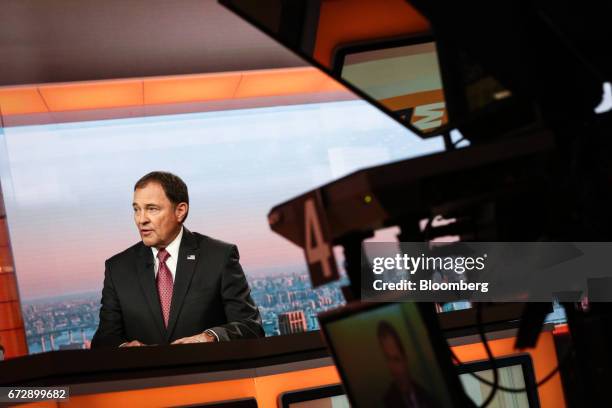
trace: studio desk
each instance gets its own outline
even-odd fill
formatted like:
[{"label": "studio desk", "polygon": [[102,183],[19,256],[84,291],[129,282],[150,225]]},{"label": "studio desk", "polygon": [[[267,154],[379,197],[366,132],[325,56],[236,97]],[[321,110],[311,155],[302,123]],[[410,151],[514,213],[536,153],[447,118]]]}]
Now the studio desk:
[{"label": "studio desk", "polygon": [[[115,349],[77,350],[56,351],[22,357],[0,362],[0,386],[70,386],[70,399],[66,402],[47,401],[20,404],[21,407],[121,407],[156,406],[171,407],[255,398],[259,407],[276,408],[279,395],[284,392],[340,383],[339,376],[319,331],[292,335],[219,343]],[[552,330],[548,329],[543,332],[535,349],[528,351],[532,358],[536,379],[542,378],[557,365],[557,357]],[[486,359],[486,355],[477,335],[464,330],[446,331],[457,357],[466,362]],[[496,356],[505,356],[518,354],[513,348],[516,329],[506,324],[488,328],[491,348]],[[565,407],[560,377],[558,373],[553,379],[538,389],[541,407]]]}]

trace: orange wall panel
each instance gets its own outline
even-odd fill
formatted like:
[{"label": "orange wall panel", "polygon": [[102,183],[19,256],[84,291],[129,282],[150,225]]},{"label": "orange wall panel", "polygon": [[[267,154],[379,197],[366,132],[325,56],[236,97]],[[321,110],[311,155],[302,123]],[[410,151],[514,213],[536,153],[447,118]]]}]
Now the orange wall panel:
[{"label": "orange wall panel", "polygon": [[5,273],[9,273],[13,272],[13,262],[9,246],[0,246],[0,274]]},{"label": "orange wall panel", "polygon": [[18,296],[15,275],[14,273],[0,273],[0,302],[11,301],[18,301]]},{"label": "orange wall panel", "polygon": [[5,350],[5,358],[12,358],[25,355],[27,354],[27,349],[24,331],[21,327],[17,329],[5,330],[0,330],[0,343],[4,346]]},{"label": "orange wall panel", "polygon": [[425,32],[430,29],[430,22],[404,0],[323,0],[320,11],[316,42],[314,53],[314,59],[326,66],[330,67],[333,53],[336,47],[340,45],[374,39],[381,39]]},{"label": "orange wall panel", "polygon": [[6,301],[4,302],[0,302],[0,330],[4,330],[11,329],[20,328],[24,325],[21,316],[20,305],[18,301]]},{"label": "orange wall panel", "polygon": [[[9,242],[8,229],[6,218],[0,218],[0,247],[4,247],[8,246]],[[1,203],[0,203],[1,206],[3,204]]]},{"label": "orange wall panel", "polygon": [[[6,357],[11,358],[27,354],[27,348],[16,279],[12,257],[10,251],[8,229],[5,216],[0,219],[0,342],[6,350]],[[0,209],[4,208],[3,198],[0,194]]]}]

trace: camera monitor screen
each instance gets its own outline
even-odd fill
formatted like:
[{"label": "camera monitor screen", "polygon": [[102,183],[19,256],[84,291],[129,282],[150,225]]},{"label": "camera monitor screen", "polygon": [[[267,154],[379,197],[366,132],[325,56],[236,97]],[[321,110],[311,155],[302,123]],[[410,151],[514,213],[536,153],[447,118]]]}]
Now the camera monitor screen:
[{"label": "camera monitor screen", "polygon": [[336,54],[335,69],[341,78],[358,87],[391,111],[400,117],[403,122],[408,122],[425,133],[434,131],[446,124],[447,116],[442,82],[435,43],[429,39],[413,40],[376,43],[367,45],[347,46],[339,49]]},{"label": "camera monitor screen", "polygon": [[[498,368],[499,384],[505,387],[517,389],[527,388],[525,392],[517,393],[498,390],[489,407],[520,408],[536,408],[540,406],[534,372],[530,355],[520,355],[511,357],[495,359]],[[481,405],[491,392],[491,387],[469,374],[474,373],[492,382],[493,378],[493,370],[490,361],[483,361],[461,365],[458,369],[463,386],[465,391],[475,404]]]},{"label": "camera monitor screen", "polygon": [[463,407],[471,405],[462,389],[456,371],[452,365],[449,350],[437,325],[435,313],[432,305],[411,303],[368,304],[350,305],[339,310],[320,315],[321,324],[352,405],[360,407]]}]

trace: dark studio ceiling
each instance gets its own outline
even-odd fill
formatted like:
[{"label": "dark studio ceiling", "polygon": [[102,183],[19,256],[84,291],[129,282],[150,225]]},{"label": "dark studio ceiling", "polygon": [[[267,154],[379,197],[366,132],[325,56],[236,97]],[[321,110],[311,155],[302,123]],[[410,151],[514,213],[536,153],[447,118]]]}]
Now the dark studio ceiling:
[{"label": "dark studio ceiling", "polygon": [[308,65],[300,59],[220,5],[214,0],[24,0],[0,0],[0,86],[9,85],[184,74],[292,67]]}]

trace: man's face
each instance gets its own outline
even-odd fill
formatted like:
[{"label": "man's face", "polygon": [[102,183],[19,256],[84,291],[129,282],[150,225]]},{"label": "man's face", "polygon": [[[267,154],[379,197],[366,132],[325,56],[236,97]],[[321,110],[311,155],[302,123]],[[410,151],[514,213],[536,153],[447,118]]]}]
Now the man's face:
[{"label": "man's face", "polygon": [[405,357],[395,339],[390,336],[385,336],[381,338],[381,348],[385,356],[390,371],[394,381],[398,386],[402,387],[405,385],[410,383],[410,377],[408,363]]},{"label": "man's face", "polygon": [[134,211],[134,219],[144,244],[151,247],[161,248],[165,247],[175,238],[179,231],[181,226],[180,220],[186,215],[187,203],[174,204],[169,200],[160,184],[155,182],[151,182],[144,187],[136,189],[134,193],[133,207]]}]

